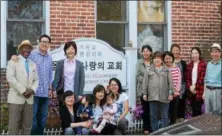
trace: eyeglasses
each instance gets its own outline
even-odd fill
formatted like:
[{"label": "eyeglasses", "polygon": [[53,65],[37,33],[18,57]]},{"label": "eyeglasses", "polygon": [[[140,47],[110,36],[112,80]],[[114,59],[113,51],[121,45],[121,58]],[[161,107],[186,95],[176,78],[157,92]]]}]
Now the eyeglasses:
[{"label": "eyeglasses", "polygon": [[48,41],[40,41],[40,43],[45,44],[50,44],[50,42]]},{"label": "eyeglasses", "polygon": [[110,86],[119,86],[116,84],[110,84]]}]

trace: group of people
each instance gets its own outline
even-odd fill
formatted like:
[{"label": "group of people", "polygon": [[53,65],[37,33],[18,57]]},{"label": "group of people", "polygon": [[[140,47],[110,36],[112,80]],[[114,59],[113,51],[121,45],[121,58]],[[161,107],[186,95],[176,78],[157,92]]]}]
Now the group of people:
[{"label": "group of people", "polygon": [[18,47],[19,55],[13,55],[8,63],[6,73],[6,77],[10,87],[8,95],[9,122],[8,126],[9,134],[14,135],[18,134],[21,129],[21,134],[28,135],[30,134],[35,135],[44,135],[44,127],[45,129],[48,113],[48,105],[50,98],[56,97],[59,102],[59,110],[62,128],[65,135],[78,134],[125,134],[128,127],[128,120],[125,118],[129,110],[129,99],[126,93],[123,92],[121,82],[116,78],[110,78],[108,86],[98,85],[93,88],[93,94],[83,94],[83,90],[85,85],[85,75],[83,63],[75,58],[77,51],[76,43],[73,41],[66,42],[64,46],[64,51],[66,58],[57,62],[54,78],[53,77],[53,65],[52,58],[48,52],[48,50],[51,44],[51,37],[47,35],[42,35],[39,39],[39,43],[37,48],[33,50],[33,47],[29,40],[22,41]]},{"label": "group of people", "polygon": [[[93,90],[93,94],[83,94],[83,90],[85,85],[85,75],[83,63],[76,59],[77,46],[74,41],[65,42],[64,48],[65,58],[57,62],[54,78],[53,77],[53,65],[52,58],[48,52],[51,42],[51,37],[47,35],[41,35],[38,46],[35,50],[29,40],[22,41],[18,47],[19,55],[13,55],[11,59],[8,63],[6,77],[10,87],[8,95],[9,122],[8,126],[10,135],[17,135],[21,129],[21,134],[43,135],[46,124],[48,113],[48,105],[50,98],[56,97],[59,102],[59,110],[63,134],[68,135],[79,134],[85,135],[90,134],[94,135],[99,134],[125,134],[129,123],[126,117],[129,111],[129,98],[122,88],[121,82],[116,78],[111,78],[107,86],[99,85],[95,86]],[[144,135],[159,129],[158,121],[161,120],[161,127],[165,127],[169,124],[174,124],[179,119],[183,119],[185,115],[185,103],[187,99],[191,99],[191,105],[194,117],[202,114],[201,107],[204,101],[205,107],[205,112],[208,113],[221,107],[221,45],[214,43],[209,51],[213,60],[207,63],[201,58],[201,50],[197,47],[193,47],[190,52],[191,61],[187,66],[187,63],[181,59],[180,54],[181,49],[179,45],[173,44],[170,51],[153,53],[152,48],[148,45],[143,45],[141,51],[143,60],[138,62],[136,74],[137,88],[137,103],[141,103],[143,106]]]},{"label": "group of people", "polygon": [[148,134],[151,132],[175,123],[184,120],[185,116],[186,100],[192,101],[190,105],[192,109],[192,117],[194,117],[202,114],[202,106],[204,103],[204,112],[207,114],[213,112],[214,110],[221,109],[221,61],[221,46],[215,42],[210,49],[210,55],[212,60],[208,63],[202,59],[202,55],[201,51],[199,47],[193,47],[190,51],[190,62],[188,63],[181,59],[181,47],[177,44],[173,44],[171,47],[171,51],[159,52],[153,52],[151,47],[147,45],[142,46],[141,50],[141,54],[143,59],[137,63],[136,81],[137,87],[137,104],[142,104],[144,112],[142,117],[144,124],[143,128],[144,130],[144,134]]}]

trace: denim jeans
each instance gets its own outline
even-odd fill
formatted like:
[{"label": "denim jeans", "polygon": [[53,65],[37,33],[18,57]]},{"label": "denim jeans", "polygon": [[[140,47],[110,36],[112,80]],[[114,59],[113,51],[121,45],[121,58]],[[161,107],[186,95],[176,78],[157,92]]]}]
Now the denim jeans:
[{"label": "denim jeans", "polygon": [[78,127],[76,128],[77,130],[77,134],[79,135],[83,134],[81,135],[88,135],[90,132],[90,130],[86,128],[82,127]]},{"label": "denim jeans", "polygon": [[[149,102],[150,106],[150,113],[151,127],[153,132],[157,130],[158,130],[158,116],[160,112],[161,128],[163,128],[167,126],[169,121],[168,122],[168,117],[169,103],[165,103],[156,101],[151,101]],[[159,112],[157,111],[160,110]]]},{"label": "denim jeans", "polygon": [[73,128],[69,127],[70,128],[65,128],[64,133],[64,135],[74,135],[75,134]]},{"label": "denim jeans", "polygon": [[41,97],[34,96],[33,113],[33,121],[31,134],[34,135],[44,135],[44,129],[46,124],[48,112],[48,104],[49,98]]}]

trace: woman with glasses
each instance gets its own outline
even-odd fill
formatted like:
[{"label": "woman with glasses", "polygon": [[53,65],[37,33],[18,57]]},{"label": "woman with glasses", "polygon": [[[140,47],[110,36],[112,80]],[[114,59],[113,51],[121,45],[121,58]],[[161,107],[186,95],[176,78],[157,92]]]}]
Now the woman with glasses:
[{"label": "woman with glasses", "polygon": [[118,107],[117,114],[116,112],[115,116],[117,119],[117,128],[115,132],[114,133],[118,135],[122,135],[121,134],[125,135],[128,127],[129,121],[125,118],[128,113],[129,109],[129,99],[128,95],[124,92],[123,93],[121,82],[116,78],[111,78],[109,81],[109,85],[108,90],[110,90],[113,94],[114,92],[115,98],[115,102],[117,103]]},{"label": "woman with glasses", "polygon": [[80,104],[80,102],[75,102],[75,96],[73,92],[69,90],[63,94],[63,103],[60,108],[60,117],[62,124],[63,133],[66,135],[72,135],[77,134],[77,130],[76,129],[77,127],[90,128],[92,121],[89,120],[89,121],[80,122],[80,120],[77,115],[77,111]]}]

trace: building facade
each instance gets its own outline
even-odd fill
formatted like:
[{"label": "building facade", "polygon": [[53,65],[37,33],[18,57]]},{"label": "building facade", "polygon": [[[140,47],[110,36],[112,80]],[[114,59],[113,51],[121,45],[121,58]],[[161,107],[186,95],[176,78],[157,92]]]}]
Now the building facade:
[{"label": "building facade", "polygon": [[[1,37],[0,41],[1,45],[1,87],[1,101],[2,103],[6,102],[7,94],[9,86],[8,86],[5,75],[7,62],[13,54],[17,54],[16,47],[23,39],[29,39],[33,44],[37,44],[38,37],[42,34],[49,34],[52,38],[52,42],[51,51],[67,41],[83,37],[96,38],[103,40],[107,42],[116,49],[125,52],[127,51],[122,48],[128,46],[129,41],[133,42],[133,47],[136,49],[145,44],[151,45],[154,50],[164,51],[169,50],[172,43],[177,43],[181,46],[183,59],[189,61],[189,53],[192,46],[200,46],[204,55],[204,59],[209,60],[209,47],[215,42],[222,45],[222,2],[218,0],[212,1],[137,1],[67,1],[34,1],[1,1]],[[135,65],[137,60],[140,56],[138,51],[131,53],[132,65]],[[132,83],[134,75],[132,74],[130,78]],[[135,88],[135,85],[128,88]],[[135,68],[130,69],[135,71]]]}]

